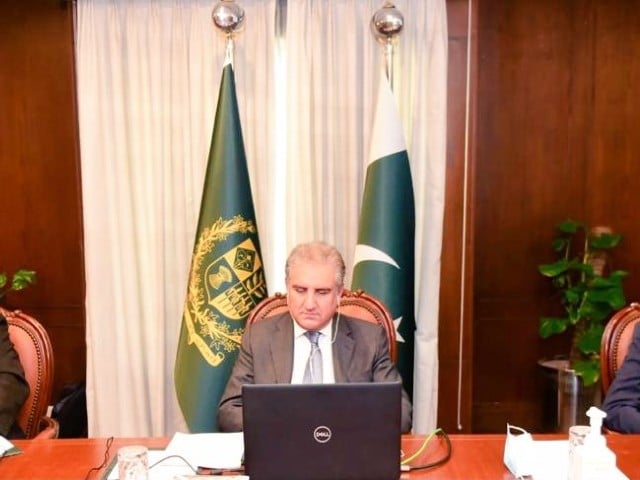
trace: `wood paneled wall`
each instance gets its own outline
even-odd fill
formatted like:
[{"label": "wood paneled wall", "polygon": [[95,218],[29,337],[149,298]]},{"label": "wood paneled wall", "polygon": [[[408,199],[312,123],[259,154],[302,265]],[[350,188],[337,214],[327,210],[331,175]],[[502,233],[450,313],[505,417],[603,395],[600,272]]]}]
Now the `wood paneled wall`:
[{"label": "wood paneled wall", "polygon": [[[632,180],[640,174],[640,141],[634,130],[640,105],[640,32],[640,1],[616,0],[611,2],[575,1],[448,0],[449,43],[447,176],[440,304],[438,424],[449,432],[504,432],[506,421],[539,431],[544,423],[542,375],[535,363],[539,358],[563,352],[567,337],[541,341],[537,335],[537,318],[558,308],[548,284],[537,274],[536,265],[551,258],[550,242],[554,224],[570,215],[594,224],[608,224],[626,237],[615,256],[616,266],[631,271],[626,290],[633,301],[640,286],[640,229],[633,214],[639,205]],[[19,307],[39,318],[52,336],[56,359],[56,396],[63,384],[84,379],[86,365],[81,195],[73,58],[73,28],[71,2],[38,0],[7,3],[0,18],[0,170],[2,181],[0,192],[0,272],[28,266],[39,273],[37,286],[8,298],[9,306]]]},{"label": "wood paneled wall", "polygon": [[474,252],[473,305],[473,427],[476,432],[504,431],[506,421],[536,431],[545,428],[544,378],[536,360],[568,352],[568,336],[541,341],[536,333],[540,315],[563,313],[548,282],[537,273],[537,264],[554,260],[551,244],[554,225],[569,216],[592,225],[608,225],[625,236],[622,244],[613,255],[614,266],[631,272],[625,288],[629,300],[637,300],[640,283],[640,224],[634,219],[640,205],[633,180],[640,176],[640,138],[635,131],[640,105],[637,83],[640,78],[640,1],[502,1],[480,0],[478,9],[477,124],[473,207],[475,214],[473,229]]},{"label": "wood paneled wall", "polygon": [[0,270],[10,273],[19,268],[28,268],[37,271],[37,284],[27,290],[8,295],[6,303],[8,308],[19,308],[40,320],[51,337],[55,356],[54,401],[58,396],[63,385],[84,380],[86,358],[84,308],[84,273],[82,243],[80,182],[75,93],[71,3],[52,0],[39,0],[24,2],[4,2],[0,19],[0,237]]}]

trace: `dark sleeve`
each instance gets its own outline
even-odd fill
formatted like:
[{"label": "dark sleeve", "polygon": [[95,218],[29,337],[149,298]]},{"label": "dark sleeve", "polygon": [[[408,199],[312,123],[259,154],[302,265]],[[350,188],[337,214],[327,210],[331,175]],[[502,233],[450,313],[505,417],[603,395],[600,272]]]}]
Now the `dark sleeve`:
[{"label": "dark sleeve", "polygon": [[25,377],[24,371],[17,354],[9,338],[7,320],[0,314],[0,435],[7,436],[15,421],[17,415],[29,394],[29,387]]},{"label": "dark sleeve", "polygon": [[243,414],[242,385],[248,383],[254,383],[253,355],[251,349],[251,329],[246,329],[242,339],[237,358],[234,364],[231,375],[229,379],[218,406],[217,421],[220,432],[238,432],[243,430]]},{"label": "dark sleeve", "polygon": [[[401,376],[395,365],[391,360],[390,355],[387,336],[383,329],[379,327],[378,344],[376,358],[373,365],[373,380],[376,382],[402,382]],[[402,433],[407,433],[411,431],[412,425],[412,405],[407,393],[403,387],[402,391],[401,410],[401,429]]]},{"label": "dark sleeve", "polygon": [[629,433],[640,433],[640,323],[635,327],[632,341],[625,359],[608,390],[602,408],[607,414],[604,423],[607,428],[620,432]]}]

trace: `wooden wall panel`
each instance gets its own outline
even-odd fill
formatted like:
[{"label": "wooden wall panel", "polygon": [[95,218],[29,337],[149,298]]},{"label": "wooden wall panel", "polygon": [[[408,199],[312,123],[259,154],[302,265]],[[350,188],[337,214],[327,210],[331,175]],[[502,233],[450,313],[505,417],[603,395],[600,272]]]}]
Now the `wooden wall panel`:
[{"label": "wooden wall panel", "polygon": [[[571,182],[572,177],[584,175],[583,160],[568,158],[570,69],[572,54],[569,40],[572,29],[572,13],[568,2],[488,2],[479,5],[478,116],[477,138],[475,218],[474,237],[476,243],[474,292],[475,300],[474,337],[474,430],[489,431],[495,426],[503,432],[506,421],[528,428],[534,427],[539,414],[536,400],[536,360],[542,355],[537,346],[537,296],[545,293],[536,271],[537,259],[549,258],[549,240],[553,224],[569,214],[582,218],[581,190],[584,182]],[[557,184],[564,184],[568,188],[558,189]]]},{"label": "wooden wall panel", "polygon": [[439,359],[438,426],[449,432],[471,432],[471,311],[470,306],[463,297],[462,272],[463,258],[471,252],[471,245],[465,245],[464,234],[469,228],[469,218],[464,216],[465,206],[465,166],[466,156],[467,72],[469,29],[469,0],[448,0],[447,5],[448,27],[447,158],[440,295],[439,302]]},{"label": "wooden wall panel", "polygon": [[534,430],[542,430],[548,422],[544,408],[544,380],[536,363],[539,358],[567,352],[568,336],[542,341],[537,336],[538,316],[561,312],[548,283],[537,273],[536,265],[554,259],[550,246],[554,225],[567,217],[611,226],[625,234],[625,244],[616,254],[617,266],[634,270],[627,289],[632,299],[640,282],[638,264],[640,257],[640,226],[627,220],[640,205],[630,180],[640,174],[640,141],[632,129],[640,98],[632,86],[638,78],[638,30],[640,23],[640,3],[625,1],[603,2],[577,1],[486,1],[479,3],[478,30],[478,106],[475,169],[474,277],[473,410],[474,432],[504,431],[506,421]]},{"label": "wooden wall panel", "polygon": [[38,283],[34,287],[7,297],[7,307],[22,309],[42,322],[52,339],[56,364],[54,384],[54,401],[64,384],[85,379],[84,292],[79,159],[77,145],[77,123],[76,118],[71,3],[52,0],[39,0],[26,2],[5,2],[0,20],[0,169],[2,180],[0,195],[0,270],[10,272],[26,266],[37,271]]},{"label": "wooden wall panel", "polygon": [[595,34],[598,40],[593,49],[593,55],[598,66],[594,73],[593,108],[594,115],[590,133],[592,154],[593,159],[587,172],[587,189],[585,193],[585,200],[594,222],[601,224],[610,224],[624,236],[623,243],[615,253],[613,260],[615,267],[630,271],[631,275],[627,280],[627,293],[630,300],[640,301],[640,254],[637,215],[640,202],[634,183],[640,174],[640,137],[637,133],[640,115],[640,17],[640,1],[615,2],[615,8],[599,4],[595,10]]}]

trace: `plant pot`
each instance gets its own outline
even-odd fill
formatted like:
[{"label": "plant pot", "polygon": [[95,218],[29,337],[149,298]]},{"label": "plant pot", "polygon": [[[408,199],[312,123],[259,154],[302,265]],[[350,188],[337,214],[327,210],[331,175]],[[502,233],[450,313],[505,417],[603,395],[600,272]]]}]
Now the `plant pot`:
[{"label": "plant pot", "polygon": [[[568,367],[569,363],[567,359],[555,359],[551,360],[542,360],[537,363],[544,369],[549,388],[545,390],[555,395],[555,403],[552,399],[547,399],[547,409],[545,409],[545,415],[549,421],[547,423],[552,431],[566,433],[572,425],[585,425],[589,423],[585,412],[592,406],[600,406],[602,402],[601,387],[600,381],[588,386],[584,386],[581,377],[577,376],[573,370]],[[555,415],[555,422],[550,421]]]}]

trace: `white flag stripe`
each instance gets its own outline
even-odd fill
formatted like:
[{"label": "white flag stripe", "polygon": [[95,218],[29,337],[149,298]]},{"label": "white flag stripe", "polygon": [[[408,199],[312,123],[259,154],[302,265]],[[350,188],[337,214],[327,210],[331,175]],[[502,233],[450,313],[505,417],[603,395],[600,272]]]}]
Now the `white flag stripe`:
[{"label": "white flag stripe", "polygon": [[394,96],[386,76],[382,74],[379,83],[378,99],[372,133],[371,146],[369,160],[370,164],[383,157],[406,150],[406,146],[401,121]]}]

